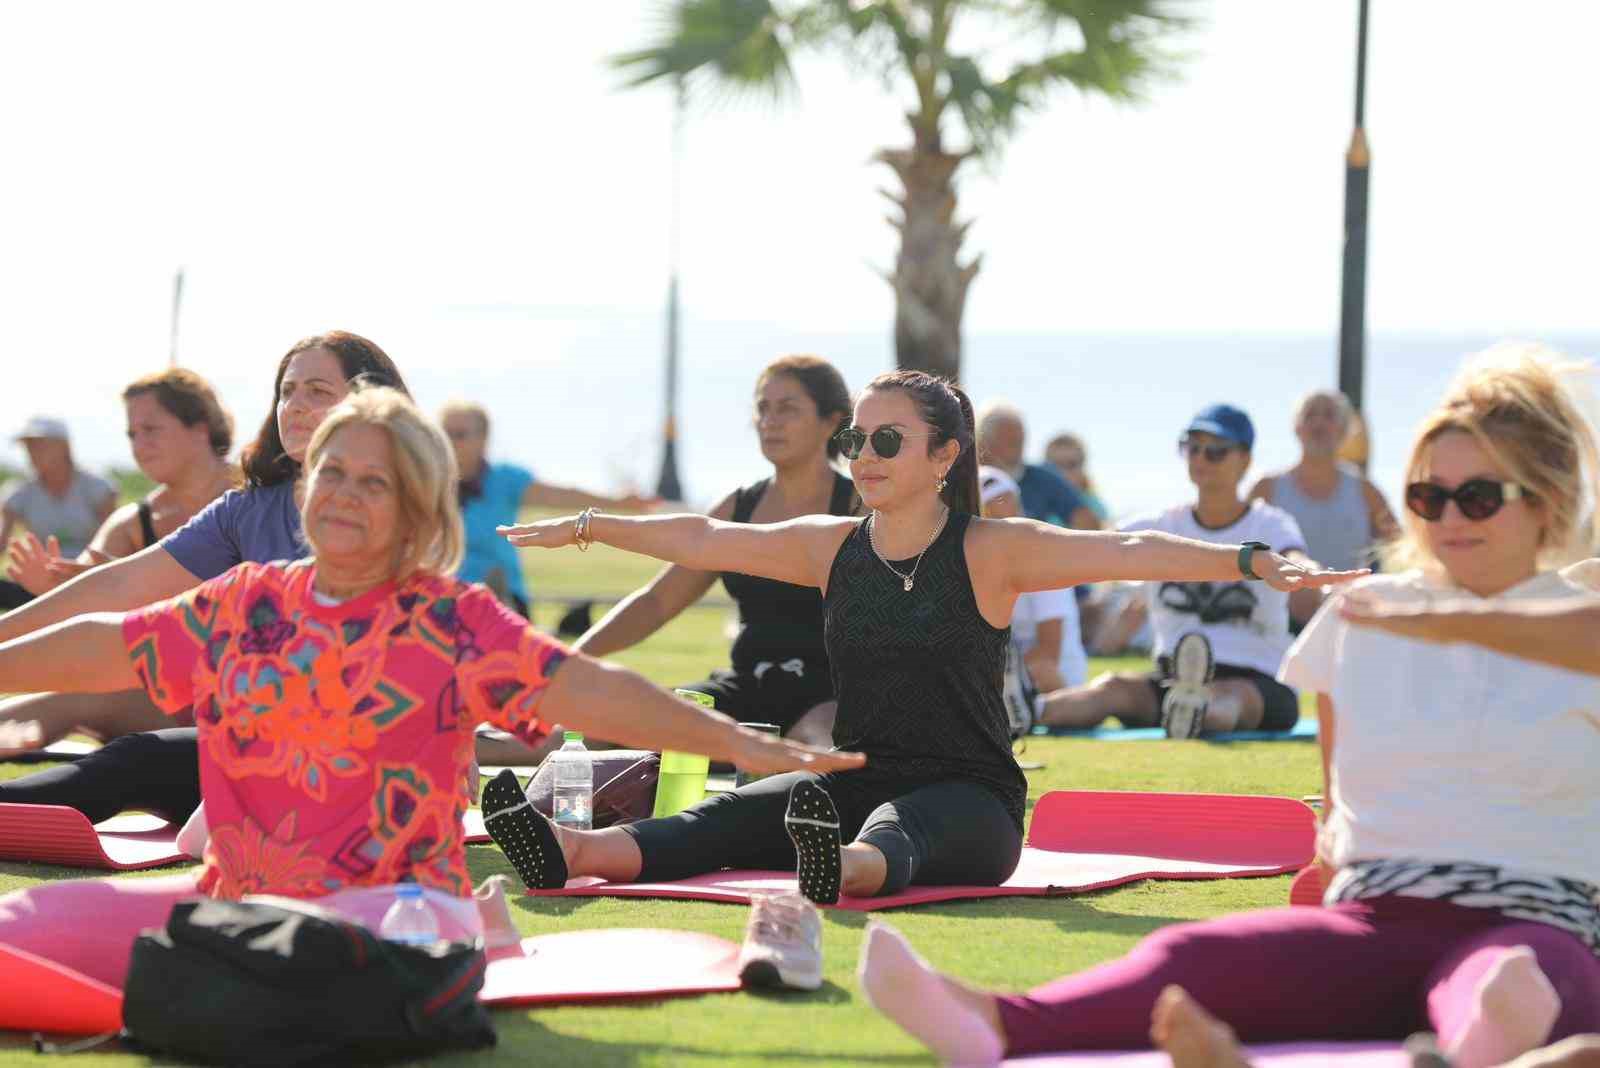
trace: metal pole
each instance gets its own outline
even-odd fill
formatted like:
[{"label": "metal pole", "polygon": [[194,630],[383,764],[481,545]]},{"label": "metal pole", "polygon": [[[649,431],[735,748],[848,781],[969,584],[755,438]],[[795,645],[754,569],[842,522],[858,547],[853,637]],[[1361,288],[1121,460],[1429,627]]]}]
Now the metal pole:
[{"label": "metal pole", "polygon": [[1355,113],[1354,126],[1346,157],[1344,229],[1345,233],[1341,295],[1341,316],[1339,342],[1339,386],[1359,412],[1364,404],[1365,309],[1368,200],[1371,155],[1364,127],[1365,84],[1368,18],[1368,0],[1359,0],[1359,10]]},{"label": "metal pole", "polygon": [[169,366],[178,367],[178,351],[180,316],[184,281],[184,269],[180,267],[174,278],[169,339]]},{"label": "metal pole", "polygon": [[674,110],[670,173],[669,226],[669,277],[666,337],[666,366],[664,440],[661,471],[655,494],[663,500],[682,501],[684,495],[677,471],[676,452],[677,392],[679,364],[679,231],[680,171],[684,101],[684,86],[681,78],[677,84]]}]

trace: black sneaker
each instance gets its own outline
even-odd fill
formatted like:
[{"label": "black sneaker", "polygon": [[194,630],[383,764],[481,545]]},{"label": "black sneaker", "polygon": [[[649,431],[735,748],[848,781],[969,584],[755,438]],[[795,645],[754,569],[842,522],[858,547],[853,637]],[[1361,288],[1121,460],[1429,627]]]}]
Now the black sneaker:
[{"label": "black sneaker", "polygon": [[1038,691],[1015,644],[1008,643],[1005,666],[1002,682],[1002,695],[1007,714],[1009,734],[1013,742],[1027,737],[1037,721],[1037,704]]},{"label": "black sneaker", "polygon": [[1198,738],[1202,732],[1211,694],[1209,686],[1214,670],[1214,660],[1209,640],[1201,632],[1188,632],[1178,639],[1170,659],[1170,683],[1163,697],[1161,709],[1162,725],[1168,738],[1183,739]]}]

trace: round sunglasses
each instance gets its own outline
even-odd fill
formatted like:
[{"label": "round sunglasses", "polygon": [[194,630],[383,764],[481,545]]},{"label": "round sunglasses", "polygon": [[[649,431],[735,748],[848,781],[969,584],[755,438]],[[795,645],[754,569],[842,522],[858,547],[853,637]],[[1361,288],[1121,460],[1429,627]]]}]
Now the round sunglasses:
[{"label": "round sunglasses", "polygon": [[840,430],[833,436],[844,455],[852,461],[859,458],[866,443],[870,440],[874,452],[880,459],[890,459],[896,456],[907,438],[933,437],[933,432],[912,434],[907,434],[892,426],[880,427],[869,433],[858,427],[851,426]]},{"label": "round sunglasses", "polygon": [[1411,483],[1406,487],[1405,498],[1408,509],[1425,521],[1434,522],[1440,520],[1449,501],[1454,500],[1463,517],[1475,521],[1486,520],[1498,512],[1508,500],[1516,500],[1523,496],[1523,486],[1513,482],[1503,482],[1480,478],[1467,480],[1452,491],[1435,483],[1424,481]]}]

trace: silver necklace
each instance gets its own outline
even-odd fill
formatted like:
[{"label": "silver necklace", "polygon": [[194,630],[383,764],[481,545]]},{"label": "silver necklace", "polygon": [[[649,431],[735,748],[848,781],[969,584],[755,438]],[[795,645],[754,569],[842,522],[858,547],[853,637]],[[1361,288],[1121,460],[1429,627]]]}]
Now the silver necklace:
[{"label": "silver necklace", "polygon": [[888,560],[876,544],[876,520],[878,513],[874,510],[870,518],[868,527],[869,543],[874,553],[886,568],[902,580],[904,590],[909,593],[914,587],[914,576],[924,555],[942,531],[947,522],[950,509],[946,507],[943,515],[926,542],[922,550],[918,553],[909,573],[900,573]]}]

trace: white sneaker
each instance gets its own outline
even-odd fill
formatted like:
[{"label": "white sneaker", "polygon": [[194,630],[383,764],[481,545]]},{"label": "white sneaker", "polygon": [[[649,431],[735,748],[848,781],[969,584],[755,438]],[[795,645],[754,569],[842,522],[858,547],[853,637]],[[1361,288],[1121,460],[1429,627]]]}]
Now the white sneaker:
[{"label": "white sneaker", "polygon": [[1038,691],[1015,644],[1008,642],[1002,685],[1002,695],[1007,714],[1010,736],[1012,741],[1026,739],[1037,721],[1036,702]]},{"label": "white sneaker", "polygon": [[1189,632],[1179,637],[1171,657],[1172,680],[1162,699],[1162,725],[1168,738],[1186,739],[1199,737],[1204,727],[1205,714],[1210,702],[1210,684],[1215,664],[1209,640],[1201,632]]},{"label": "white sneaker", "polygon": [[819,989],[822,982],[821,947],[822,926],[819,912],[813,904],[797,891],[753,894],[752,908],[738,962],[740,978],[744,986],[783,987],[810,991]]}]

